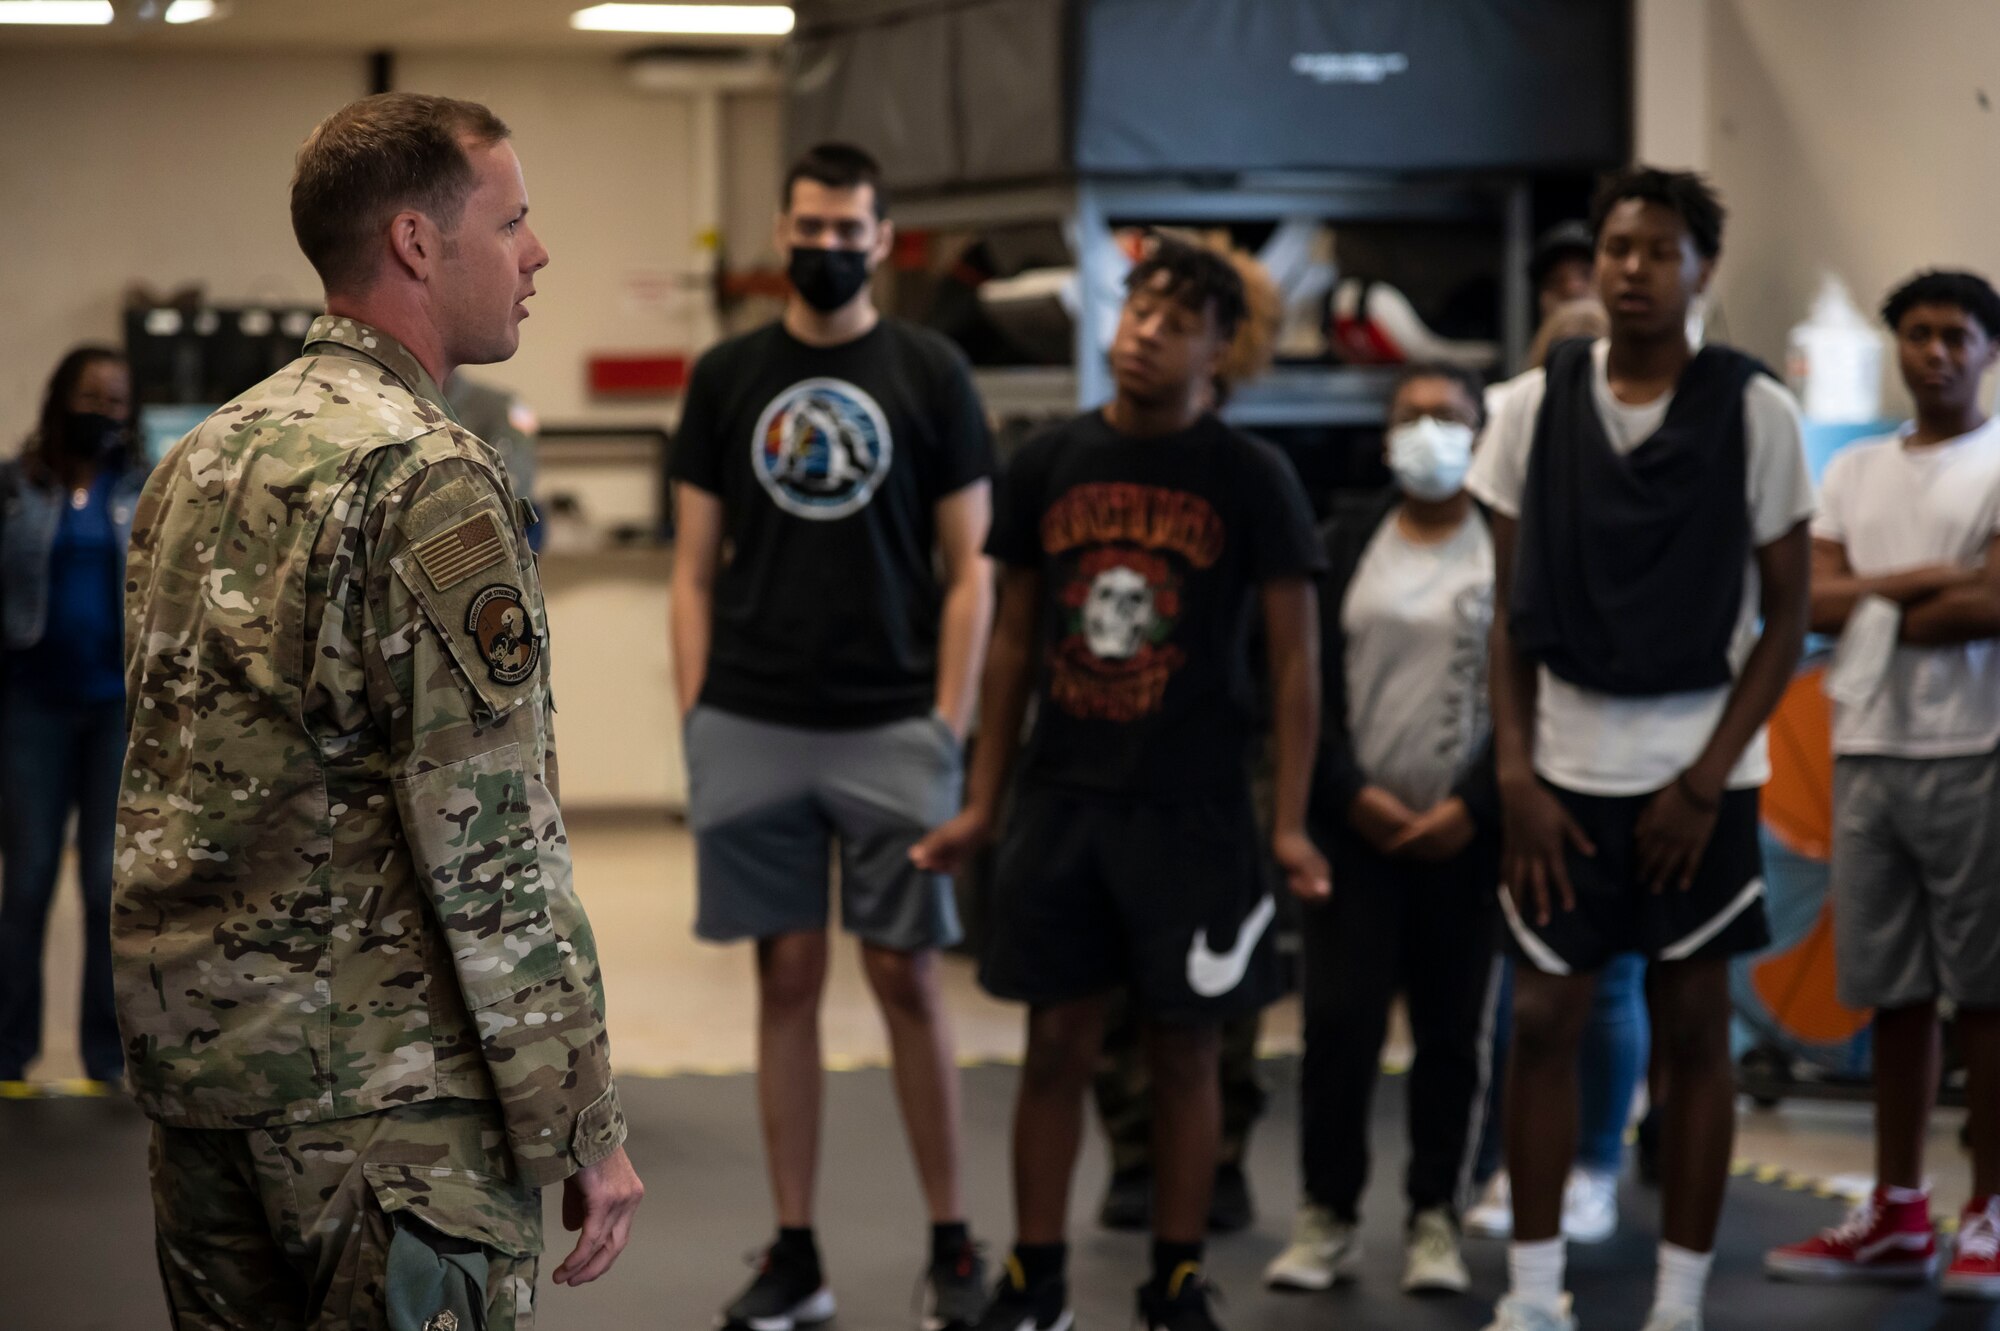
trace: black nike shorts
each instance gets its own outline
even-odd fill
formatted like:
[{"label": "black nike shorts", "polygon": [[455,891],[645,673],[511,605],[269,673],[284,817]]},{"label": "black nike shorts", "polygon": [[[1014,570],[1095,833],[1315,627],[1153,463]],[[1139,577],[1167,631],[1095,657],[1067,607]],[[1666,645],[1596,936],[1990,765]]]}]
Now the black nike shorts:
[{"label": "black nike shorts", "polygon": [[1592,858],[1568,850],[1566,861],[1576,908],[1565,912],[1552,885],[1549,924],[1537,924],[1529,889],[1517,904],[1503,887],[1500,898],[1513,955],[1544,973],[1561,975],[1594,973],[1620,952],[1638,952],[1655,961],[1705,959],[1758,951],[1769,943],[1759,825],[1759,792],[1753,788],[1725,792],[1711,838],[1688,891],[1671,886],[1656,894],[1639,877],[1636,852],[1636,823],[1654,796],[1611,797],[1582,794],[1544,783],[1566,808],[1596,849]]},{"label": "black nike shorts", "polygon": [[980,979],[994,996],[1044,1007],[1128,987],[1143,1017],[1170,1025],[1217,1022],[1260,1009],[1276,998],[1281,983],[1274,946],[1272,876],[1247,791],[1236,801],[1160,803],[1023,785],[997,857]]}]

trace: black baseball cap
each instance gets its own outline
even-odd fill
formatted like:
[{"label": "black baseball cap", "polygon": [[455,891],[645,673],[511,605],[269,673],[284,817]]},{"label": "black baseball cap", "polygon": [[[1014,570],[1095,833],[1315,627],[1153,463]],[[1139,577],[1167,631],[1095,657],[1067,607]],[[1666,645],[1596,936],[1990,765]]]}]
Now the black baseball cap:
[{"label": "black baseball cap", "polygon": [[1592,259],[1595,252],[1595,237],[1588,223],[1581,219],[1571,219],[1556,224],[1544,232],[1536,242],[1529,266],[1530,281],[1538,289],[1550,271],[1560,260],[1573,256]]}]

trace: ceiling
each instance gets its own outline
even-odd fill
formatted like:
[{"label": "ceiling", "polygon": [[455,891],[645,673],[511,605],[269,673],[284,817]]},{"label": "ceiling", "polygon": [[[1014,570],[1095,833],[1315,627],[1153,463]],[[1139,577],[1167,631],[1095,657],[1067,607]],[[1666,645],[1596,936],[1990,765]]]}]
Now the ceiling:
[{"label": "ceiling", "polygon": [[569,27],[569,15],[596,0],[227,0],[227,15],[208,22],[171,26],[128,17],[138,7],[130,0],[115,0],[121,19],[109,27],[0,26],[0,49],[41,46],[177,51],[255,50],[274,51],[480,49],[618,52],[668,44],[678,46],[771,47],[781,38],[719,38],[576,32]]}]

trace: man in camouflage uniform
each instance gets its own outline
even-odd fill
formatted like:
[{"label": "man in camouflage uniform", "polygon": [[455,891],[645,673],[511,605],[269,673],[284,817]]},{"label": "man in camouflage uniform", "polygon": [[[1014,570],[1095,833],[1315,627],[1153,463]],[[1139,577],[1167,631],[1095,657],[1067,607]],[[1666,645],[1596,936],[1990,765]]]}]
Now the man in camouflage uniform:
[{"label": "man in camouflage uniform", "polygon": [[565,1182],[564,1221],[583,1235],[554,1278],[575,1285],[602,1275],[623,1248],[642,1189],[625,1155],[593,938],[575,893],[558,801],[543,603],[512,488],[493,450],[457,425],[437,386],[454,365],[511,356],[545,250],[525,224],[526,194],[504,125],[478,105],[394,93],[352,104],[319,126],[300,151],[291,197],[295,232],[326,284],[329,313],[310,328],[303,357],[217,412],[173,450],[148,484],[137,515],[128,583],[129,750],[120,802],[113,943],[131,1086],[155,1124],[152,1165],[161,1278],[179,1331],[382,1328],[404,1331],[506,1331],[531,1325],[543,1185]]}]

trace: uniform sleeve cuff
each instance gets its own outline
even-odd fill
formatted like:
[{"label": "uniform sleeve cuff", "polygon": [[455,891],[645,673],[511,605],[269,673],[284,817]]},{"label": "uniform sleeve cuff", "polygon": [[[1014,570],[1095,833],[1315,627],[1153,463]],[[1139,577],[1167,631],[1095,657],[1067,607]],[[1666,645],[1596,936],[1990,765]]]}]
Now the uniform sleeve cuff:
[{"label": "uniform sleeve cuff", "polygon": [[617,1093],[616,1084],[608,1085],[602,1095],[579,1115],[572,1145],[572,1154],[578,1168],[584,1168],[596,1164],[616,1151],[627,1140],[628,1128]]},{"label": "uniform sleeve cuff", "polygon": [[616,1151],[627,1139],[628,1129],[613,1083],[577,1116],[567,1149],[551,1144],[525,1151],[516,1146],[516,1165],[524,1182],[538,1189],[562,1182],[580,1170],[598,1163]]}]

